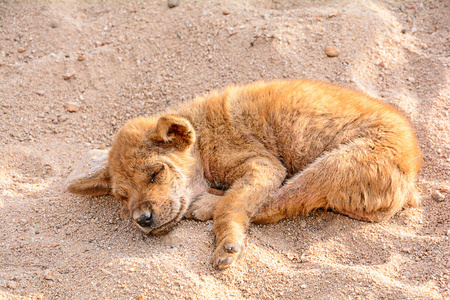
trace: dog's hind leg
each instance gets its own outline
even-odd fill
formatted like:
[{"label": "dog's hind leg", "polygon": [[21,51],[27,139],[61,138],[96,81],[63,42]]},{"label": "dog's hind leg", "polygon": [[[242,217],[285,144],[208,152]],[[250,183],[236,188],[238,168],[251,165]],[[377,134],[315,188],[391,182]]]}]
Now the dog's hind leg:
[{"label": "dog's hind leg", "polygon": [[293,218],[300,214],[306,215],[312,210],[319,208],[329,209],[356,219],[375,222],[388,218],[408,204],[417,203],[416,193],[414,185],[414,174],[409,174],[402,170],[394,162],[394,156],[399,154],[392,151],[387,151],[369,139],[358,139],[348,144],[343,145],[319,158],[309,166],[286,182],[281,188],[271,194],[268,200],[252,218],[252,222],[265,224],[277,222],[285,218]]}]

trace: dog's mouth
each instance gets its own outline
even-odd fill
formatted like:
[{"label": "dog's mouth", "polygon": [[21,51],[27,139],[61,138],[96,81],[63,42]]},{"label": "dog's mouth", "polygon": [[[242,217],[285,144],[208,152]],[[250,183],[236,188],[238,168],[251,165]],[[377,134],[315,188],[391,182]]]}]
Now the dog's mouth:
[{"label": "dog's mouth", "polygon": [[188,207],[188,205],[184,198],[182,198],[180,202],[181,206],[176,216],[171,220],[165,223],[155,227],[143,227],[138,224],[134,222],[137,226],[144,234],[149,235],[149,234],[153,235],[158,236],[166,234],[171,231],[174,226],[180,221],[186,212]]}]

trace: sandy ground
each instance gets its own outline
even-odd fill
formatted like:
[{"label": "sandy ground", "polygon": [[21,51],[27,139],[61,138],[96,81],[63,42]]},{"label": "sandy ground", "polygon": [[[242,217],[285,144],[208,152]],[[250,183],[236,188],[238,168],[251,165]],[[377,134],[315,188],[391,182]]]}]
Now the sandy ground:
[{"label": "sandy ground", "polygon": [[[450,17],[450,1],[271,1],[267,0],[229,1],[182,1],[178,7],[169,9],[166,1],[0,1],[0,299],[106,298],[138,299],[450,299]],[[214,243],[211,221],[204,223],[184,219],[169,235],[159,238],[143,235],[121,212],[121,204],[111,197],[79,197],[64,192],[63,183],[69,172],[89,149],[108,147],[119,127],[128,119],[161,111],[213,89],[263,79],[300,77],[323,80],[358,89],[392,104],[407,115],[416,130],[423,154],[423,167],[417,179],[422,199],[420,207],[402,211],[386,223],[372,224],[356,221],[331,212],[317,211],[308,216],[270,226],[251,226],[244,260],[231,269],[221,272],[212,270],[211,259]],[[328,57],[323,49],[331,45],[342,52],[338,57]]]}]

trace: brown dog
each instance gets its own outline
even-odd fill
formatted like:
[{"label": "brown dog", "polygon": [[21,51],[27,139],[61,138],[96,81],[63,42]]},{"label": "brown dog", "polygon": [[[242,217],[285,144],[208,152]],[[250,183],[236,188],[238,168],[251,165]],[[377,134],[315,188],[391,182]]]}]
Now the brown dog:
[{"label": "brown dog", "polygon": [[273,223],[287,217],[292,218],[318,208],[330,209],[353,218],[366,221],[379,221],[389,217],[407,205],[417,205],[417,199],[414,178],[420,167],[420,152],[409,121],[393,108],[364,94],[329,84],[304,80],[261,82],[242,86],[232,86],[221,92],[213,92],[166,114],[147,118],[142,117],[129,121],[119,132],[110,150],[107,165],[93,174],[70,183],[69,192],[85,195],[98,195],[111,193],[127,205],[136,224],[146,233],[160,234],[169,231],[183,216],[200,220],[213,219],[217,242],[212,264],[217,269],[227,268],[243,254],[245,243],[245,232],[250,221],[261,223]]}]

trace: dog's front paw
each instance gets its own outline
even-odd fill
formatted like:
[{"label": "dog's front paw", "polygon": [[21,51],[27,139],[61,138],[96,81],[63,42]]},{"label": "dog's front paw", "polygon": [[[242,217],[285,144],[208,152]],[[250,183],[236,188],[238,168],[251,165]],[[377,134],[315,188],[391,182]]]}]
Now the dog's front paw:
[{"label": "dog's front paw", "polygon": [[214,208],[212,208],[207,205],[206,206],[201,203],[200,204],[198,201],[191,204],[186,214],[185,215],[186,218],[189,218],[201,221],[205,221],[213,219],[213,216]]},{"label": "dog's front paw", "polygon": [[201,221],[205,221],[213,219],[213,215],[217,204],[222,197],[215,195],[207,193],[207,194],[200,196],[199,199],[192,203],[188,209],[185,215],[186,218],[190,218]]},{"label": "dog's front paw", "polygon": [[224,270],[232,265],[241,258],[245,250],[245,237],[239,239],[227,238],[223,239],[218,245],[214,253],[213,258],[213,265],[214,269],[219,270]]}]

